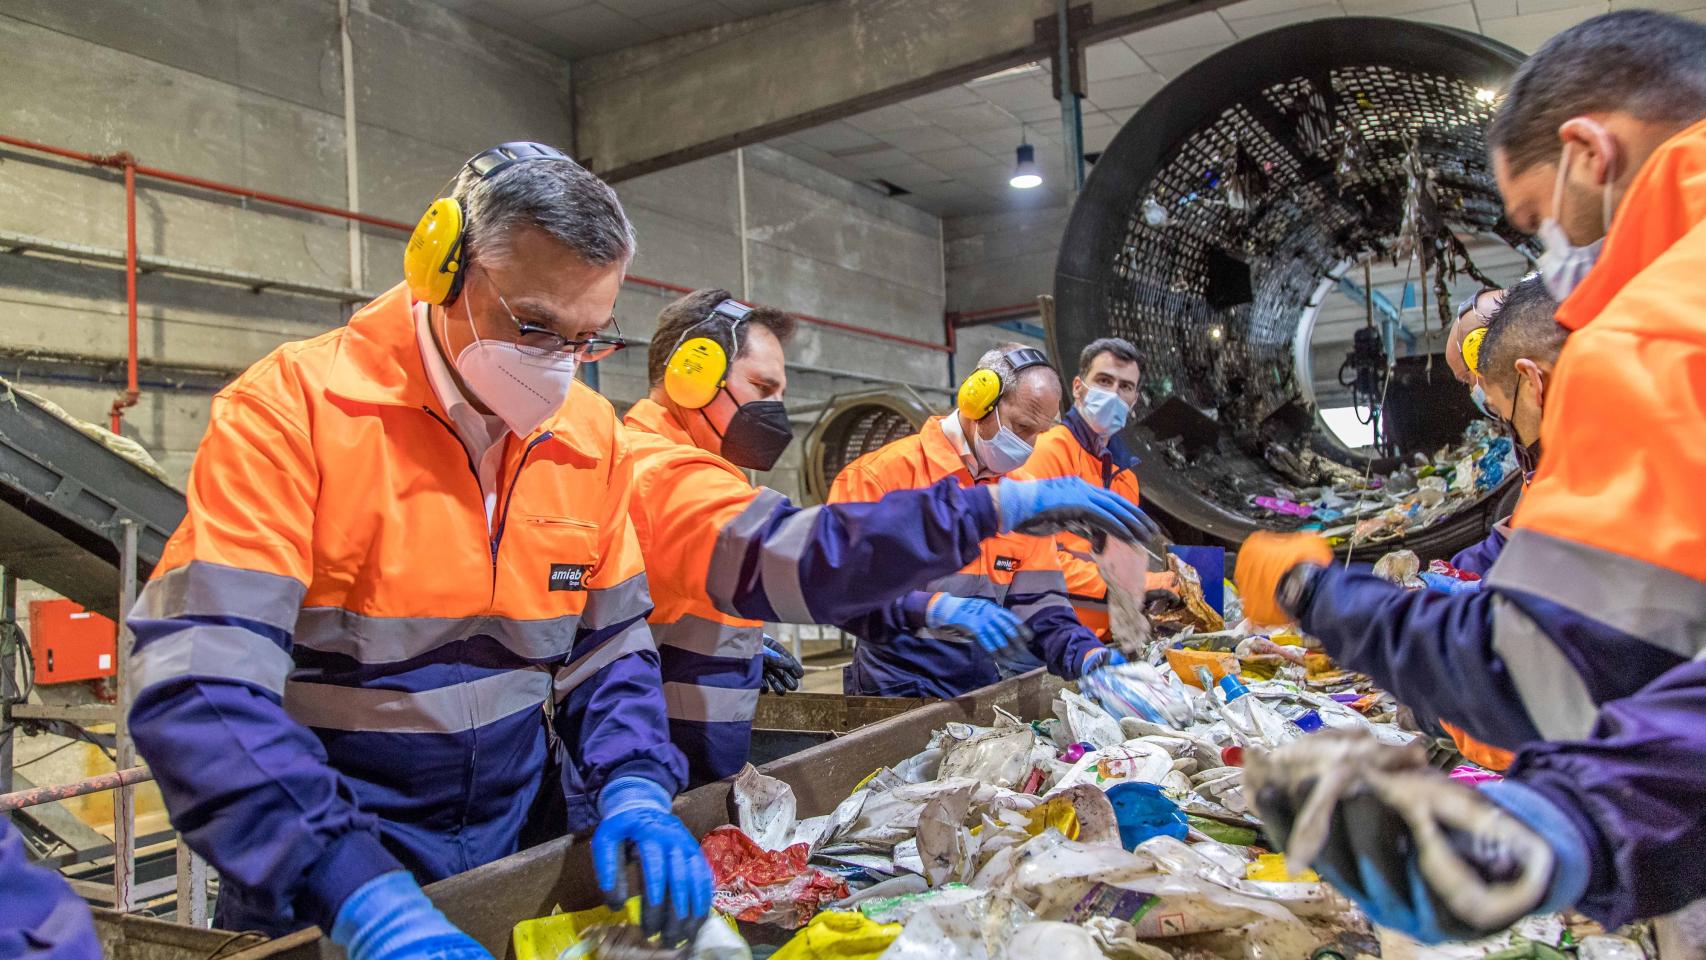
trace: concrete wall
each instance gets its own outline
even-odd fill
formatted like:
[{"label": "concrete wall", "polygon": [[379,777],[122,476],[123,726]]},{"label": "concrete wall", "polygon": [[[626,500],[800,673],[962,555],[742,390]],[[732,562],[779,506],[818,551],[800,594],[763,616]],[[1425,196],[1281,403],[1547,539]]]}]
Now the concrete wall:
[{"label": "concrete wall", "polygon": [[[115,0],[94,6],[45,0],[0,2],[0,81],[10,94],[0,106],[0,132],[89,152],[131,151],[142,163],[334,206],[348,206],[342,60],[336,0]],[[761,146],[625,182],[619,188],[639,232],[641,252],[633,272],[687,286],[717,285],[785,308],[940,343],[945,295],[940,220]],[[409,224],[466,156],[496,141],[524,138],[566,144],[571,136],[567,63],[422,0],[351,0],[360,209]],[[333,301],[146,273],[139,280],[143,399],[124,424],[175,477],[183,477],[204,428],[208,392],[281,342],[309,337],[342,322],[350,307]],[[396,282],[403,235],[385,228],[361,227],[363,273],[351,277],[348,225],[338,220],[143,179],[137,196],[141,253],[335,287],[381,290]],[[102,424],[123,372],[124,273],[115,267],[24,255],[0,257],[0,372],[56,400],[79,416]],[[117,173],[5,147],[0,150],[0,231],[115,250],[123,247],[123,191]],[[947,385],[946,355],[806,324],[793,351],[802,364],[938,387]],[[621,408],[644,392],[642,347],[603,363],[602,387]],[[617,311],[625,332],[644,338],[668,295],[630,284]],[[869,381],[800,370],[792,383],[800,406]]]},{"label": "concrete wall", "polygon": [[944,219],[943,225],[949,311],[965,313],[1033,301],[1039,294],[1052,293],[1056,260],[1070,210],[1066,206],[1019,209],[992,214]]},{"label": "concrete wall", "polygon": [[[0,6],[0,87],[0,132],[99,154],[127,150],[146,164],[339,207],[348,206],[342,63],[336,0],[109,0],[96,4],[11,0]],[[524,137],[562,143],[571,133],[566,63],[420,0],[353,0],[351,16],[361,209],[374,215],[411,222],[461,159],[491,142]],[[403,236],[390,230],[363,228],[365,271],[351,278],[348,227],[341,221],[142,179],[138,196],[140,252],[330,286],[381,289],[395,281]],[[245,366],[281,342],[311,336],[342,321],[346,308],[327,299],[269,294],[157,274],[139,278],[140,345],[145,381],[184,375],[156,365],[227,371]],[[123,274],[116,268],[8,255],[0,261],[0,349],[10,356],[0,371],[18,373],[18,354],[110,362],[124,357]],[[9,148],[0,157],[0,230],[111,249],[123,247],[123,193],[116,174]],[[145,389],[142,404],[127,416],[127,429],[181,477],[204,424],[206,394]],[[85,418],[104,423],[114,388],[81,364],[44,377],[41,364],[26,364],[23,380]]]}]

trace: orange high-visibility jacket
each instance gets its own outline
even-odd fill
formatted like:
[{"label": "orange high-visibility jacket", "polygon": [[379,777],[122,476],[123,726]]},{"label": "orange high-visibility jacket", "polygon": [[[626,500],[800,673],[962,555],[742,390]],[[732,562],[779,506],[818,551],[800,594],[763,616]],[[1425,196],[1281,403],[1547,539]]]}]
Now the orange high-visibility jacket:
[{"label": "orange high-visibility jacket", "polygon": [[644,398],[624,418],[635,451],[633,515],[656,605],[650,620],[659,647],[672,737],[688,758],[692,784],[736,775],[747,760],[762,674],[761,622],[837,623],[886,604],[910,590],[957,569],[978,554],[982,538],[996,533],[1000,521],[987,488],[962,489],[951,479],[917,490],[898,490],[873,503],[797,507],[776,490],[754,487],[735,465],[697,445],[682,416],[695,417]]},{"label": "orange high-visibility jacket", "polygon": [[[1086,444],[1092,435],[1075,408],[1067,413],[1063,421],[1040,436],[1024,469],[1028,475],[1039,478],[1074,477],[1119,494],[1134,505],[1139,503],[1139,483],[1134,469],[1135,461],[1115,437],[1102,455],[1094,454]],[[1055,538],[1071,604],[1080,621],[1100,637],[1107,639],[1110,629],[1106,584],[1094,562],[1080,557],[1090,553],[1091,546],[1086,538],[1062,531]]]},{"label": "orange high-visibility jacket", "polygon": [[[1064,580],[1053,539],[1008,533],[986,539],[977,557],[957,573],[935,579],[923,589],[898,600],[892,609],[846,626],[861,636],[853,664],[848,667],[844,687],[848,692],[889,696],[954,696],[999,680],[997,668],[975,643],[951,636],[940,636],[924,626],[925,610],[934,592],[986,599],[1003,606],[1026,623],[1034,633],[1030,652],[1058,675],[1076,679],[1085,654],[1101,645],[1073,616],[1065,596]],[[942,427],[942,417],[932,417],[917,434],[893,442],[850,463],[833,481],[830,503],[873,501],[893,491],[922,487],[950,480],[968,489],[975,482]],[[1030,478],[1022,469],[1008,475],[1016,479]]]},{"label": "orange high-visibility jacket", "polygon": [[[329,922],[344,897],[369,878],[403,864],[426,882],[513,853],[533,799],[540,789],[564,789],[575,822],[594,822],[596,793],[612,776],[643,775],[673,792],[685,778],[685,764],[668,739],[655,649],[644,618],[651,605],[629,509],[631,456],[609,402],[577,382],[562,408],[529,438],[507,437],[496,509],[489,527],[479,481],[425,374],[409,295],[398,285],[326,335],[277,348],[217,395],[187,488],[188,510],[129,619],[136,636],[131,729],[189,843],[217,867],[243,919],[273,929]],[[563,783],[542,783],[552,742],[562,754]]]}]

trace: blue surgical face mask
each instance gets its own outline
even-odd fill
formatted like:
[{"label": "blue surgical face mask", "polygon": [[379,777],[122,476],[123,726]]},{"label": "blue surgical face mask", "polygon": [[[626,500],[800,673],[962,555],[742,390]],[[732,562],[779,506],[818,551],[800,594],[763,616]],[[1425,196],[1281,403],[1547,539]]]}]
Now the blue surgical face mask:
[{"label": "blue surgical face mask", "polygon": [[[1545,248],[1537,262],[1545,287],[1556,301],[1563,303],[1597,263],[1604,237],[1582,246],[1574,246],[1559,220],[1571,145],[1566,143],[1562,151],[1552,204],[1553,216],[1543,220],[1537,233]],[[1602,197],[1604,226],[1609,229],[1613,212],[1611,186],[1608,178]]]},{"label": "blue surgical face mask", "polygon": [[977,441],[976,456],[985,469],[995,474],[1005,475],[1022,466],[1033,453],[1033,445],[1026,443],[1000,421],[999,409],[996,410],[998,433],[987,441],[980,437]]},{"label": "blue surgical face mask", "polygon": [[1091,429],[1104,438],[1119,432],[1126,422],[1131,409],[1116,392],[1097,387],[1091,386],[1086,388],[1084,399],[1079,405],[1080,412]]},{"label": "blue surgical face mask", "polygon": [[1487,398],[1485,391],[1482,385],[1478,383],[1472,387],[1471,396],[1472,401],[1481,414],[1486,417],[1497,419],[1493,413],[1489,410],[1486,404]]}]

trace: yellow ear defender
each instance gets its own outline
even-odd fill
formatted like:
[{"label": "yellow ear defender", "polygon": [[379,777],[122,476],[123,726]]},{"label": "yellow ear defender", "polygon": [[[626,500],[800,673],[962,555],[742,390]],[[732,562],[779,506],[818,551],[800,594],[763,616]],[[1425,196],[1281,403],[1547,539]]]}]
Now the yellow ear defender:
[{"label": "yellow ear defender", "polygon": [[[1003,395],[1004,390],[1000,375],[992,369],[978,369],[965,378],[959,387],[956,396],[957,407],[963,416],[975,421],[983,419],[995,410]],[[1035,366],[1048,366],[1047,356],[1039,350],[1029,347],[1012,350],[1003,356],[1012,365],[1015,375],[1020,371]]]},{"label": "yellow ear defender", "polygon": [[1487,333],[1488,327],[1479,327],[1466,334],[1461,343],[1461,352],[1465,365],[1472,373],[1479,374],[1479,355]]},{"label": "yellow ear defender", "polygon": [[731,299],[721,301],[703,321],[683,331],[667,362],[663,378],[665,391],[670,400],[685,409],[696,410],[708,406],[725,384],[731,361],[730,353],[715,339],[705,336],[687,337],[694,330],[718,322],[728,322],[731,349],[738,356],[739,350],[737,335],[738,327],[752,311],[751,307]]},{"label": "yellow ear defender", "polygon": [[[463,251],[466,222],[459,200],[442,196],[434,201],[419,220],[406,245],[404,253],[404,276],[411,295],[415,300],[432,304],[449,304],[457,298],[465,275]],[[476,155],[464,164],[483,180],[517,163],[537,159],[573,161],[565,154],[547,145],[524,141],[502,143]]]}]

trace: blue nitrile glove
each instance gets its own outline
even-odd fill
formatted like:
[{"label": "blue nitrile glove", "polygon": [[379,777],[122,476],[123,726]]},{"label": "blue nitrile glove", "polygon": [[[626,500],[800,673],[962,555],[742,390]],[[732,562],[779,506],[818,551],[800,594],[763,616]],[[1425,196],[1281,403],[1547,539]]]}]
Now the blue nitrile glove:
[{"label": "blue nitrile glove", "polygon": [[[1356,774],[1364,785],[1346,789],[1323,815],[1329,817],[1325,842],[1310,864],[1332,885],[1358,903],[1374,922],[1428,943],[1477,939],[1502,930],[1527,915],[1571,906],[1585,891],[1591,860],[1586,842],[1566,815],[1537,791],[1509,779],[1476,791],[1452,782],[1435,770],[1384,772],[1363,764]],[[1246,783],[1259,782],[1255,800],[1269,836],[1287,853],[1298,833],[1298,816],[1326,766],[1342,766],[1349,761],[1326,750],[1313,759],[1306,752],[1317,743],[1329,747],[1336,739],[1324,732],[1290,744],[1257,760],[1258,774],[1247,766]]]},{"label": "blue nitrile glove", "polygon": [[371,879],[349,896],[338,910],[330,937],[344,948],[349,960],[493,960],[489,951],[451,924],[428,899],[407,871],[393,871]]},{"label": "blue nitrile glove", "polygon": [[694,936],[709,913],[713,894],[712,873],[697,842],[671,810],[671,798],[662,786],[642,777],[625,776],[614,779],[601,790],[599,804],[602,818],[593,835],[591,852],[598,884],[610,909],[620,910],[628,898],[627,867],[630,847],[643,876],[642,929],[649,935],[661,934],[665,944],[671,947]]},{"label": "blue nitrile glove", "polygon": [[937,593],[926,608],[925,625],[930,629],[976,641],[984,651],[995,654],[1012,642],[1024,638],[1029,632],[1023,621],[996,603],[982,598],[964,598],[944,593]]},{"label": "blue nitrile glove", "polygon": [[1423,572],[1419,575],[1429,591],[1447,594],[1472,593],[1480,590],[1484,581],[1479,580],[1471,581],[1464,581],[1447,575],[1428,572]]},{"label": "blue nitrile glove", "polygon": [[1121,653],[1116,649],[1105,646],[1098,646],[1087,651],[1082,661],[1080,676],[1108,667],[1123,664],[1127,662]]},{"label": "blue nitrile glove", "polygon": [[798,689],[805,672],[800,662],[774,638],[765,634],[763,640],[762,685],[771,692],[780,695]]},{"label": "blue nitrile glove", "polygon": [[1036,535],[1048,535],[1065,530],[1089,537],[1096,533],[1109,535],[1128,543],[1153,543],[1161,540],[1160,529],[1142,510],[1119,495],[1074,477],[1033,480],[1002,479],[998,485],[1000,531]]}]

